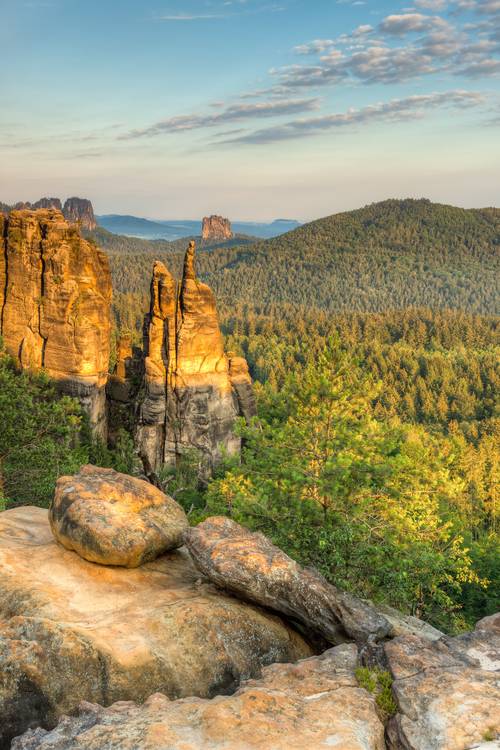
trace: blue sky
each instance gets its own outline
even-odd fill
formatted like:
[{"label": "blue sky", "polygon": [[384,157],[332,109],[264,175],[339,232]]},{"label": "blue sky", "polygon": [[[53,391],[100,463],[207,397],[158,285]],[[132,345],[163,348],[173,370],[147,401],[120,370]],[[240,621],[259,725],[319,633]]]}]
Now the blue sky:
[{"label": "blue sky", "polygon": [[499,205],[500,167],[500,0],[426,0],[378,2],[369,0],[63,0],[0,0],[0,67],[2,79],[2,103],[0,113],[0,199],[8,202],[74,194],[91,198],[98,213],[129,213],[159,218],[195,218],[218,211],[234,219],[314,218],[390,197],[420,196],[464,206]]}]

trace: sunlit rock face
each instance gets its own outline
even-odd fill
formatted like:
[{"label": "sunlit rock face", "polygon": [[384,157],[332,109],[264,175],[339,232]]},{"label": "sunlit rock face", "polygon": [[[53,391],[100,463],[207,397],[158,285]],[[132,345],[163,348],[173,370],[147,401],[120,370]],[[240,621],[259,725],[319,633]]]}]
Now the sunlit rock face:
[{"label": "sunlit rock face", "polygon": [[106,433],[106,413],[105,390],[109,361],[111,278],[107,257],[93,245],[83,239],[77,227],[70,225],[59,211],[52,209],[11,211],[8,215],[0,215],[0,332],[7,350],[23,368],[43,369],[57,381],[63,391],[78,398],[88,413],[95,432],[103,438]]},{"label": "sunlit rock face", "polygon": [[221,241],[230,239],[234,236],[229,219],[216,215],[211,215],[213,216],[203,218],[202,227],[202,239],[209,241]]},{"label": "sunlit rock face", "polygon": [[[151,287],[151,307],[145,323],[145,397],[141,406],[138,433],[139,451],[147,469],[155,469],[164,464],[174,466],[179,456],[192,449],[196,450],[200,456],[204,472],[208,473],[221,458],[223,453],[234,454],[240,451],[240,439],[233,433],[236,417],[245,413],[240,407],[238,393],[233,384],[233,377],[242,382],[242,377],[251,390],[251,382],[247,369],[240,364],[238,372],[231,375],[229,357],[225,354],[223,340],[218,321],[215,298],[210,288],[196,279],[194,242],[190,244],[186,254],[182,281],[178,285],[162,263],[155,262]],[[255,405],[248,394],[245,416],[253,414]]]}]

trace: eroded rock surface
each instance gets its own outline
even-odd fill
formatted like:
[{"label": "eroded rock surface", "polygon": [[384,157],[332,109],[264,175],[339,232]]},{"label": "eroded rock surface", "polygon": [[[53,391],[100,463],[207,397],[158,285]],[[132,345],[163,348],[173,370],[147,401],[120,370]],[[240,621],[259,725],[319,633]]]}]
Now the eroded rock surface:
[{"label": "eroded rock surface", "polygon": [[83,467],[77,475],[60,477],[57,482],[54,500],[49,511],[49,521],[55,537],[65,548],[76,551],[83,559],[106,565],[117,565],[133,568],[155,559],[162,553],[182,546],[184,532],[189,527],[185,512],[174,500],[146,481],[109,469],[89,465]]},{"label": "eroded rock surface", "polygon": [[104,438],[106,431],[105,385],[107,378],[109,359],[111,280],[108,260],[105,254],[82,238],[77,227],[70,226],[58,210],[49,209],[36,211],[13,211],[6,216],[0,214],[0,331],[7,350],[23,368],[45,369],[50,376],[56,380],[63,391],[78,398],[88,413],[96,433]]},{"label": "eroded rock surface", "polygon": [[223,217],[218,215],[211,215],[211,216],[203,218],[202,225],[202,239],[210,241],[221,241],[232,238],[234,236],[229,219]]},{"label": "eroded rock surface", "polygon": [[381,750],[385,748],[383,726],[378,718],[373,697],[357,685],[354,673],[357,662],[357,648],[347,644],[332,649],[317,657],[309,658],[292,665],[273,665],[264,669],[262,678],[246,682],[233,696],[216,698],[211,701],[189,698],[172,703],[162,694],[153,695],[142,707],[129,703],[116,704],[107,709],[95,705],[83,704],[78,718],[64,718],[56,729],[49,733],[37,729],[14,741],[12,750],[161,750],[303,750],[334,748],[340,750]]},{"label": "eroded rock surface", "polygon": [[209,697],[234,690],[241,680],[259,675],[262,665],[296,660],[311,655],[311,650],[301,636],[278,617],[221,593],[207,582],[203,582],[184,550],[173,551],[136,569],[106,567],[90,563],[57,544],[52,535],[45,510],[25,506],[0,513],[0,748],[8,748],[11,738],[34,726],[52,727],[62,714],[75,711],[82,699],[106,705],[123,700],[143,701],[158,690],[173,699],[188,696]]},{"label": "eroded rock surface", "polygon": [[388,665],[394,678],[393,689],[400,711],[389,724],[389,747],[393,750],[465,750],[478,747],[488,738],[500,740],[500,614],[481,620],[472,632],[456,637],[445,637],[433,642],[418,636],[402,636],[386,643],[384,648]]},{"label": "eroded rock surface", "polygon": [[64,216],[69,222],[78,224],[81,228],[89,231],[94,230],[97,226],[92,204],[90,200],[77,197],[71,197],[66,200],[64,204],[63,211]]},{"label": "eroded rock surface", "polygon": [[249,418],[256,412],[250,377],[244,360],[236,360],[231,372],[229,359],[224,350],[223,338],[219,326],[215,300],[212,290],[195,277],[195,249],[192,241],[186,253],[182,282],[179,286],[162,263],[155,262],[151,287],[151,307],[145,323],[145,397],[141,405],[137,435],[138,448],[148,474],[164,464],[174,466],[180,456],[193,449],[197,451],[206,474],[220,461],[223,452],[231,455],[240,452],[240,440],[234,433],[235,418],[241,414]]},{"label": "eroded rock surface", "polygon": [[225,517],[212,517],[186,532],[186,545],[198,569],[218,586],[248,600],[271,608],[303,624],[309,633],[320,635],[330,643],[339,643],[350,638],[362,643],[370,639],[377,642],[391,631],[391,624],[372,607],[353,596],[332,586],[316,571],[302,567],[269,541],[264,535],[252,532]]}]

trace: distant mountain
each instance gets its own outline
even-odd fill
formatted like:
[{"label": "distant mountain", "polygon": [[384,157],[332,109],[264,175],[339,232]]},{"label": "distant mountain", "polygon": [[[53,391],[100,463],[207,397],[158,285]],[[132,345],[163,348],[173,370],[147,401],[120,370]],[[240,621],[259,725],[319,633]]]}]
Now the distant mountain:
[{"label": "distant mountain", "polygon": [[[234,242],[215,251],[198,253],[197,262],[199,276],[213,288],[220,305],[244,304],[262,309],[282,304],[290,304],[310,309],[314,307],[333,312],[346,311],[370,312],[405,308],[410,306],[460,309],[476,313],[497,314],[500,310],[500,208],[463,209],[422,200],[390,200],[320,219],[275,238],[237,247]],[[132,263],[129,256],[115,253],[111,259],[116,295],[131,292],[142,295],[146,292],[153,255],[162,258],[175,273],[179,273],[183,256],[175,251],[164,257],[145,243],[144,252],[135,254]]]},{"label": "distant mountain", "polygon": [[[117,234],[145,239],[165,239],[171,241],[185,237],[201,235],[201,221],[185,220],[151,220],[129,215],[108,214],[96,217],[99,225],[110,232]],[[299,227],[300,223],[294,220],[279,219],[270,223],[248,222],[232,222],[232,229],[235,234],[248,235],[260,238],[270,238]]]}]

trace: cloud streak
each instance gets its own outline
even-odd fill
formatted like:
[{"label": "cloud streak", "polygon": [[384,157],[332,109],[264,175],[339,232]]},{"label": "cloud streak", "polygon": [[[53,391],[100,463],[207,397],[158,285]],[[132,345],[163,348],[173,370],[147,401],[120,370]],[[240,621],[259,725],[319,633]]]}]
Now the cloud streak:
[{"label": "cloud streak", "polygon": [[467,109],[482,105],[485,101],[484,96],[476,92],[460,90],[423,95],[416,95],[401,99],[394,99],[388,102],[374,104],[360,109],[350,109],[346,112],[299,119],[284,124],[262,129],[223,142],[227,144],[266,144],[311,136],[320,133],[364,125],[374,122],[392,122],[411,121],[422,118],[427,111],[443,108]]},{"label": "cloud streak", "polygon": [[267,118],[317,110],[320,105],[320,98],[314,97],[312,98],[274,100],[249,104],[242,103],[230,105],[221,111],[214,114],[201,115],[191,114],[175,116],[155,123],[143,129],[136,129],[119,136],[117,140],[127,140],[188,131],[205,128],[210,128],[231,123],[257,118]]}]

